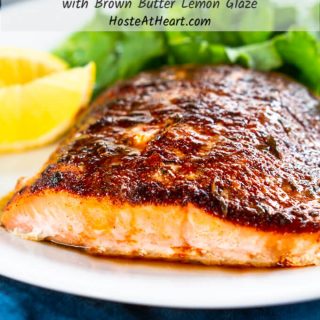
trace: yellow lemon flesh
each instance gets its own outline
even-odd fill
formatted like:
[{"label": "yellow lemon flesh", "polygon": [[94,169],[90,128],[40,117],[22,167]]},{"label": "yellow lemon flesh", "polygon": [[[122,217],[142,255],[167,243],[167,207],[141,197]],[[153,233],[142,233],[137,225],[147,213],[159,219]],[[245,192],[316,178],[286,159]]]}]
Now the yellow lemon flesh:
[{"label": "yellow lemon flesh", "polygon": [[5,152],[25,149],[45,144],[52,141],[69,127],[80,108],[88,103],[91,97],[93,88],[95,81],[95,65],[91,62],[89,65],[52,74],[21,85],[16,85],[0,88],[0,152]]},{"label": "yellow lemon flesh", "polygon": [[49,53],[29,49],[9,48],[4,48],[0,47],[0,87],[8,86],[18,84],[23,84],[44,76],[57,72],[63,71],[67,68],[67,64],[58,58]]}]

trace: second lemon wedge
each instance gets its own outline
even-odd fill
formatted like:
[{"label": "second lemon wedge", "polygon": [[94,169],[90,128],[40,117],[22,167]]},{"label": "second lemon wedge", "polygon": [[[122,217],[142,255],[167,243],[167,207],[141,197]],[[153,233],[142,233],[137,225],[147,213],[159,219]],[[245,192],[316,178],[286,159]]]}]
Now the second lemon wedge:
[{"label": "second lemon wedge", "polygon": [[60,72],[34,80],[25,84],[20,85],[16,85],[0,88],[0,152],[20,150],[48,143],[64,132],[70,125],[79,109],[88,103],[91,97],[95,80],[95,65],[91,62],[89,65]]}]

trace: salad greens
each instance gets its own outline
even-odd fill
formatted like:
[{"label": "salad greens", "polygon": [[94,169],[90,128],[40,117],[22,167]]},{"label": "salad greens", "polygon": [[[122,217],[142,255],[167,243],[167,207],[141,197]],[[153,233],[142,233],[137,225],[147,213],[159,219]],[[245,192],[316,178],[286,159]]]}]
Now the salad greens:
[{"label": "salad greens", "polygon": [[82,66],[93,60],[97,66],[97,74],[95,92],[98,93],[103,89],[119,79],[123,79],[131,76],[146,68],[157,65],[159,57],[164,57],[166,53],[166,46],[164,37],[160,33],[146,32],[79,32],[74,34],[64,43],[60,47],[56,49],[54,53],[69,63],[70,67]]},{"label": "salad greens", "polygon": [[[129,32],[125,31],[111,32],[77,32],[72,35],[53,52],[66,61],[73,67],[84,65],[93,60],[97,66],[96,94],[119,79],[124,79],[146,69],[154,68],[167,64],[182,64],[186,63],[209,64],[225,63],[230,64],[240,64],[246,67],[264,71],[276,70],[286,73],[305,84],[316,94],[320,94],[320,41],[312,34],[305,31],[297,31],[293,29],[286,32],[166,32]],[[101,23],[103,17],[100,12],[91,24]]]}]

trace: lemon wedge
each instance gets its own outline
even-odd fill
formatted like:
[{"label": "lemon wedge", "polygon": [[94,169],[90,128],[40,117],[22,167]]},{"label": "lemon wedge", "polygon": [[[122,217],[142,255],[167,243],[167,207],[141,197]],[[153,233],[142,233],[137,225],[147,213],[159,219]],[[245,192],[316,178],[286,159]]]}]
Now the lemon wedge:
[{"label": "lemon wedge", "polygon": [[40,78],[25,84],[0,88],[0,152],[4,152],[21,150],[45,144],[52,141],[69,127],[80,108],[88,103],[91,97],[95,80],[95,66],[93,62],[87,65],[88,66],[71,69]]},{"label": "lemon wedge", "polygon": [[49,53],[29,49],[9,48],[0,48],[0,87],[18,84],[23,84],[38,78],[49,75],[49,74],[62,71],[67,68],[67,64],[62,60]]}]

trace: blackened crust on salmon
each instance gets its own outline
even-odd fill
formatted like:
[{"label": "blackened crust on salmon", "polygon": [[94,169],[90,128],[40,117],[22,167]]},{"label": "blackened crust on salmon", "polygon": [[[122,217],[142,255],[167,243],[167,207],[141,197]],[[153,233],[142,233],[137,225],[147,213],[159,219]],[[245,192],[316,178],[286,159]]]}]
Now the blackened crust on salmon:
[{"label": "blackened crust on salmon", "polygon": [[117,85],[98,98],[78,122],[76,128],[53,156],[47,167],[31,185],[21,193],[38,193],[44,190],[66,191],[81,196],[106,197],[116,203],[128,203],[134,205],[151,204],[184,206],[191,203],[214,215],[237,224],[250,226],[263,230],[285,232],[314,232],[320,230],[320,133],[319,100],[311,94],[301,85],[277,74],[268,74],[231,66],[208,67],[186,67],[163,68],[159,72],[144,73],[129,81]]}]

